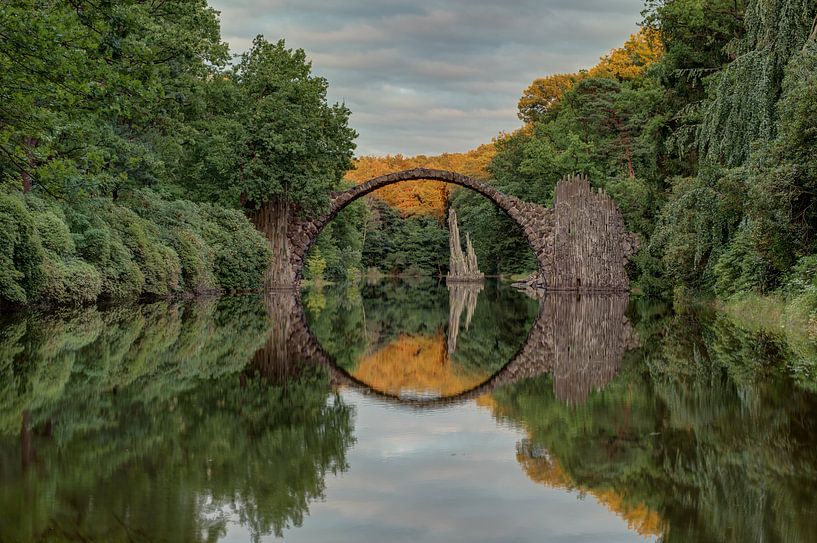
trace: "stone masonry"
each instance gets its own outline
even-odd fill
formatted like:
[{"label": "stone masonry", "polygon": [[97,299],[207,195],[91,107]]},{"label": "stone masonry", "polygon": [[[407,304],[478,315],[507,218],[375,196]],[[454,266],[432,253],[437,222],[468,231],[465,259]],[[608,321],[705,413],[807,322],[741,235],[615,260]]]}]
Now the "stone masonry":
[{"label": "stone masonry", "polygon": [[628,291],[630,285],[624,268],[638,247],[637,236],[626,231],[621,213],[610,197],[603,192],[592,189],[587,178],[576,176],[566,177],[557,184],[554,208],[547,207],[504,194],[488,183],[450,171],[420,168],[415,168],[378,177],[344,191],[332,193],[328,210],[319,216],[310,218],[291,218],[287,232],[289,259],[282,277],[276,278],[275,285],[291,288],[299,284],[307,254],[322,230],[342,209],[355,200],[378,189],[397,183],[414,180],[436,180],[468,188],[488,198],[520,226],[537,259],[539,268],[538,275],[530,280],[531,286],[552,290],[593,291]]}]

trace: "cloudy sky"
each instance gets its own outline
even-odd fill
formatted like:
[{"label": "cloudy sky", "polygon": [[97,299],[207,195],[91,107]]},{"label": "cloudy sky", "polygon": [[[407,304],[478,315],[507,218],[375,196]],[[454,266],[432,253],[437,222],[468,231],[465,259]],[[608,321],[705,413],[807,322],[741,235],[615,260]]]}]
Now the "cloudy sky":
[{"label": "cloudy sky", "polygon": [[313,63],[313,71],[330,81],[330,101],[344,101],[352,111],[351,124],[359,132],[357,154],[434,154],[466,151],[490,140],[500,132],[517,129],[516,104],[523,89],[538,76],[590,67],[608,50],[621,44],[636,29],[644,0],[211,0],[211,5],[221,12],[222,34],[236,53],[247,49],[255,35],[262,34],[272,42],[284,37],[290,47],[303,48]]}]

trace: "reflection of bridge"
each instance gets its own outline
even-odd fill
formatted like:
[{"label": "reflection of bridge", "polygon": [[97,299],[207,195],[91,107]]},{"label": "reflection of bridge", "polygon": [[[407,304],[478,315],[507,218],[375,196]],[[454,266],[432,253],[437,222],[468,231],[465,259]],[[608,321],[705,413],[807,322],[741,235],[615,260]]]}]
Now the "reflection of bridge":
[{"label": "reflection of bridge", "polygon": [[551,290],[606,291],[626,291],[630,288],[625,266],[638,247],[637,235],[627,232],[621,214],[613,200],[603,192],[592,189],[587,178],[569,177],[559,181],[555,189],[554,207],[550,208],[538,204],[525,202],[513,196],[504,194],[488,183],[450,171],[418,168],[381,176],[341,192],[332,193],[327,211],[317,217],[301,218],[288,207],[282,207],[269,216],[263,214],[254,218],[257,224],[275,225],[272,229],[286,232],[285,236],[278,236],[273,240],[276,257],[268,278],[270,287],[291,287],[298,284],[308,252],[325,226],[344,208],[357,199],[378,189],[398,183],[415,180],[435,180],[468,188],[486,197],[517,223],[536,257],[542,282]]},{"label": "reflection of bridge", "polygon": [[266,346],[255,355],[256,366],[280,368],[298,364],[317,363],[327,369],[333,385],[348,386],[366,394],[391,402],[418,407],[441,407],[469,400],[490,392],[498,387],[545,373],[552,374],[556,398],[571,404],[582,403],[592,391],[603,387],[615,376],[625,351],[634,344],[634,334],[625,315],[628,299],[625,294],[602,294],[582,295],[562,293],[551,293],[542,296],[538,314],[524,343],[513,358],[498,371],[480,385],[452,396],[436,398],[406,397],[373,389],[370,385],[357,379],[341,368],[323,348],[310,330],[298,295],[278,292],[268,294],[267,304],[273,323],[273,331]]}]

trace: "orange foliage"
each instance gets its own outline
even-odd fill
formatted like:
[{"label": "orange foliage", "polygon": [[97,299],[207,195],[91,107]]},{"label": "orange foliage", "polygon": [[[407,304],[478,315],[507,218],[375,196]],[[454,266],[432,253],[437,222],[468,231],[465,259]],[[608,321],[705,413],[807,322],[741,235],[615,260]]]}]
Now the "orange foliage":
[{"label": "orange foliage", "polygon": [[633,505],[627,502],[623,495],[611,489],[593,489],[582,486],[577,486],[570,476],[564,471],[558,459],[551,457],[531,458],[518,452],[517,460],[522,466],[526,474],[532,481],[544,484],[549,487],[570,490],[574,489],[593,496],[610,511],[617,515],[626,521],[630,529],[645,537],[661,535],[664,531],[664,523],[659,514],[651,510],[643,503]]},{"label": "orange foliage", "polygon": [[440,333],[434,336],[423,336],[403,335],[376,352],[364,358],[358,365],[352,376],[375,389],[394,394],[425,394],[447,396],[471,389],[485,381],[490,375],[464,371],[447,357],[444,334]]},{"label": "orange foliage", "polygon": [[[531,481],[543,484],[549,487],[576,491],[594,496],[599,503],[603,505],[610,511],[626,521],[630,529],[645,537],[658,536],[665,532],[665,524],[659,513],[650,509],[643,503],[633,504],[627,501],[624,495],[609,488],[604,489],[594,488],[576,484],[569,474],[565,472],[558,459],[546,452],[542,456],[532,457],[521,451],[517,453],[517,460]],[[502,419],[508,416],[490,394],[477,398],[477,404],[490,410],[496,419]]]},{"label": "orange foliage", "polygon": [[517,453],[517,460],[522,466],[526,474],[532,481],[544,484],[551,488],[557,488],[571,490],[575,488],[575,484],[568,474],[565,473],[557,459],[549,457],[537,458],[531,458],[522,453]]},{"label": "orange foliage", "polygon": [[529,87],[525,90],[518,104],[519,118],[528,123],[533,122],[552,107],[578,82],[588,77],[602,77],[616,79],[623,81],[635,79],[643,75],[647,68],[659,60],[664,54],[663,43],[658,32],[652,29],[643,29],[629,37],[622,47],[614,49],[608,54],[601,58],[598,64],[591,69],[569,74],[555,74],[534,80]]},{"label": "orange foliage", "polygon": [[599,63],[588,72],[591,77],[608,77],[623,80],[630,80],[640,77],[649,66],[660,60],[664,53],[663,43],[658,32],[653,29],[642,29],[638,33],[631,35],[622,47],[614,49],[607,55],[601,58]]},{"label": "orange foliage", "polygon": [[[412,157],[406,157],[402,155],[389,155],[384,157],[368,156],[355,159],[355,168],[346,173],[346,179],[359,184],[379,176],[407,169],[418,168],[444,169],[481,179],[489,179],[487,167],[496,152],[493,144],[485,144],[466,153],[446,153],[436,156],[419,155]],[[442,218],[452,186],[436,181],[421,181],[402,183],[378,190],[376,195],[401,212],[404,216],[419,215],[434,215]]]}]

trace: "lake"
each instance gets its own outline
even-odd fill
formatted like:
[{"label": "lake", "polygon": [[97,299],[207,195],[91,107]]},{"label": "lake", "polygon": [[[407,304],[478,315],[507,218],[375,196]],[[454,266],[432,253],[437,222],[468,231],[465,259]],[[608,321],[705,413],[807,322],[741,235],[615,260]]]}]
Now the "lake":
[{"label": "lake", "polygon": [[817,541],[817,382],[808,360],[774,336],[745,331],[716,311],[701,309],[678,315],[665,305],[612,295],[526,294],[497,281],[451,285],[430,279],[305,288],[298,296],[286,292],[101,308],[31,312],[0,317],[0,541],[199,542],[231,541],[438,542]]}]

